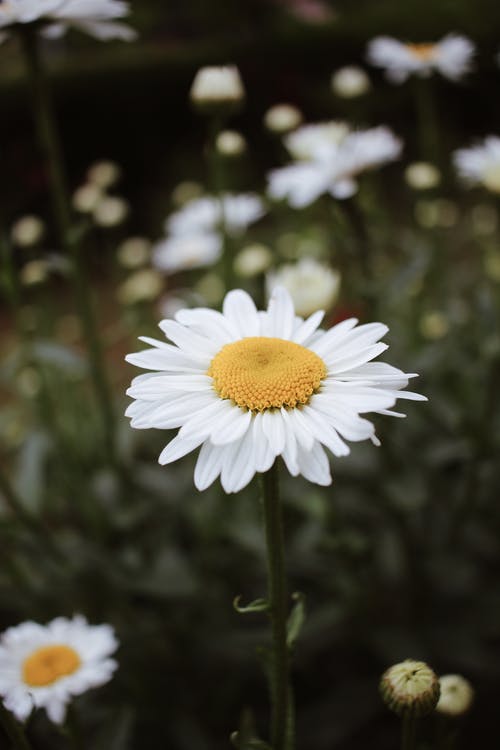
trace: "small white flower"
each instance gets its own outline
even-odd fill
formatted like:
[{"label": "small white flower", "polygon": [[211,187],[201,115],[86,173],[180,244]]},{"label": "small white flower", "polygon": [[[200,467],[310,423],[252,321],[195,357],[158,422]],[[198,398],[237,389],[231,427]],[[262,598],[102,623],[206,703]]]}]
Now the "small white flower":
[{"label": "small white flower", "polygon": [[270,172],[268,190],[270,196],[278,200],[286,198],[293,208],[302,208],[312,203],[323,194],[327,193],[338,199],[347,199],[357,192],[358,186],[355,178],[362,172],[398,158],[402,147],[401,141],[387,128],[383,126],[363,131],[348,132],[347,126],[337,123],[304,127],[287,137],[286,145],[301,161]]},{"label": "small white flower", "polygon": [[369,439],[378,444],[373,424],[359,415],[369,412],[396,415],[391,410],[398,398],[425,400],[423,396],[402,390],[411,376],[385,363],[371,362],[388,347],[378,341],[389,330],[379,322],[356,327],[356,319],[346,320],[326,332],[318,329],[324,313],[318,311],[305,320],[295,314],[292,301],[286,289],[276,287],[266,312],[259,312],[248,294],[241,290],[230,291],[225,297],[221,313],[205,308],[178,311],[174,320],[162,320],[160,327],[170,343],[142,337],[152,348],[127,356],[127,361],[150,372],[137,376],[127,392],[134,400],[125,412],[135,429],[180,429],[176,437],[165,447],[158,460],[162,464],[171,463],[201,446],[194,475],[195,486],[200,490],[206,489],[219,477],[226,493],[237,492],[248,484],[256,472],[266,472],[278,456],[282,456],[289,472],[321,485],[331,484],[329,461],[323,445],[337,457],[350,453],[346,440],[359,441]]},{"label": "small white flower", "polygon": [[181,209],[170,216],[166,224],[167,232],[177,235],[195,234],[205,232],[212,232],[218,230],[223,220],[227,231],[231,234],[238,234],[246,230],[249,225],[255,222],[263,216],[265,211],[262,201],[257,195],[250,193],[246,194],[225,194],[221,199],[213,197],[205,197],[189,201]]},{"label": "small white flower", "polygon": [[424,190],[431,189],[439,185],[441,179],[441,175],[437,167],[430,163],[426,162],[415,162],[410,164],[406,167],[404,175],[407,183],[410,187],[416,190]]},{"label": "small white flower", "polygon": [[272,106],[264,115],[264,125],[271,131],[277,133],[285,133],[298,127],[301,123],[303,119],[302,114],[298,108],[290,104],[285,103]]},{"label": "small white flower", "polygon": [[210,232],[200,233],[193,234],[171,235],[165,239],[158,242],[153,248],[152,261],[156,268],[168,273],[175,273],[182,270],[187,270],[211,265],[219,260],[222,248],[222,241],[219,235]]},{"label": "small white flower", "polygon": [[[62,35],[70,27],[74,28],[89,34],[100,40],[119,39],[125,41],[130,41],[136,38],[136,32],[125,24],[114,20],[127,16],[129,11],[128,3],[117,0],[7,0],[0,3],[0,29],[6,29],[17,24],[26,24],[43,21],[42,34],[50,38],[56,38]],[[5,37],[4,33],[0,37],[0,43]]]},{"label": "small white flower", "polygon": [[109,681],[117,667],[117,662],[109,657],[119,646],[112,627],[108,625],[90,626],[83,616],[75,616],[71,620],[63,617],[56,618],[45,626],[29,621],[6,630],[0,638],[0,691],[4,704],[20,721],[24,721],[34,708],[44,707],[52,723],[63,724],[67,705],[73,697]]},{"label": "small white flower", "polygon": [[425,78],[435,71],[452,80],[458,80],[470,70],[475,49],[473,43],[466,37],[454,34],[449,34],[437,43],[404,43],[394,38],[383,36],[374,39],[368,44],[367,59],[371,64],[385,69],[386,77],[393,83],[403,83],[412,73]]},{"label": "small white flower", "polygon": [[133,272],[118,289],[118,297],[119,301],[126,305],[133,305],[142,302],[152,301],[158,298],[163,288],[163,278],[158,272],[153,269],[145,268]]},{"label": "small white flower", "polygon": [[340,273],[321,263],[312,258],[303,258],[295,264],[285,264],[276,271],[269,274],[266,280],[266,284],[269,294],[277,286],[282,286],[289,292],[298,315],[305,317],[319,310],[329,310],[337,299],[341,278]]},{"label": "small white flower", "polygon": [[85,183],[76,189],[72,197],[72,205],[75,210],[81,213],[92,213],[103,197],[103,191],[99,186],[93,183]]},{"label": "small white flower", "polygon": [[87,181],[92,184],[96,185],[104,191],[117,183],[121,176],[121,169],[119,165],[112,161],[104,160],[92,164],[87,173]]},{"label": "small white flower", "polygon": [[125,268],[131,269],[135,269],[144,265],[149,261],[151,252],[151,243],[147,238],[141,237],[129,237],[121,243],[117,251],[118,262]]},{"label": "small white flower", "polygon": [[234,260],[233,266],[235,271],[240,277],[251,278],[260,274],[269,268],[272,262],[273,255],[270,249],[264,245],[256,243],[245,247],[238,253]]},{"label": "small white flower", "polygon": [[128,215],[129,211],[129,205],[126,200],[120,197],[104,195],[97,203],[93,210],[93,217],[96,224],[101,227],[108,228],[118,226],[124,222]]},{"label": "small white flower", "polygon": [[474,700],[474,690],[470,682],[465,678],[457,674],[449,674],[440,677],[440,697],[436,707],[437,712],[448,716],[455,717],[465,714],[471,707]]},{"label": "small white flower", "polygon": [[218,104],[233,103],[241,101],[245,95],[243,84],[238,69],[235,65],[230,65],[226,66],[206,66],[197,71],[190,90],[190,97],[193,103],[202,105],[209,104]]},{"label": "small white flower", "polygon": [[368,92],[371,86],[369,77],[363,69],[357,66],[346,66],[335,71],[332,75],[331,84],[333,92],[339,97],[348,98],[355,98],[363,95]]},{"label": "small white flower", "polygon": [[500,137],[492,135],[485,137],[482,143],[472,147],[458,150],[453,154],[453,160],[460,177],[461,177],[470,185],[482,185],[491,191],[496,193],[500,193]]}]

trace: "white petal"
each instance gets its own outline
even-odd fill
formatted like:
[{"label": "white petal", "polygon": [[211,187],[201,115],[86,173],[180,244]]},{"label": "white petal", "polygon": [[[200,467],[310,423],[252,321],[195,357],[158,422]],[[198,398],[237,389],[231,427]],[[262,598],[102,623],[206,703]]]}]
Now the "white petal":
[{"label": "white petal", "polygon": [[276,455],[274,451],[271,447],[263,429],[263,413],[258,413],[253,417],[252,428],[252,432],[255,449],[255,462],[256,470],[260,472],[265,472],[271,467],[275,459]]},{"label": "white petal", "polygon": [[53,697],[46,703],[45,708],[48,716],[51,721],[56,724],[59,725],[63,724],[66,714],[66,702],[58,697]]},{"label": "white petal", "polygon": [[210,433],[210,440],[215,445],[223,445],[240,440],[247,431],[250,425],[251,415],[251,411],[245,411],[236,406],[231,405],[231,410],[227,412],[224,418],[218,419]]},{"label": "white petal", "polygon": [[336,325],[325,333],[312,344],[309,347],[320,356],[322,356],[343,340],[351,329],[355,327],[358,321],[354,317],[343,321]]},{"label": "white petal", "polygon": [[285,444],[285,427],[282,416],[280,411],[265,410],[262,416],[262,428],[264,433],[275,456],[279,455],[283,451]]},{"label": "white petal", "polygon": [[194,482],[196,487],[199,491],[203,491],[211,485],[219,475],[222,469],[222,462],[224,454],[224,447],[214,446],[208,439],[202,446],[197,461],[194,474]]},{"label": "white petal", "polygon": [[195,309],[182,309],[176,313],[175,318],[179,323],[192,329],[196,332],[202,335],[217,341],[221,346],[239,338],[239,332],[223,314],[217,311],[207,308],[197,308]]},{"label": "white petal", "polygon": [[349,370],[353,367],[357,367],[361,364],[369,361],[380,355],[383,352],[387,350],[388,345],[383,343],[379,343],[362,349],[342,358],[336,359],[332,357],[328,364],[329,374],[338,374]]},{"label": "white petal", "polygon": [[217,352],[219,348],[219,344],[204,336],[202,336],[181,325],[175,321],[166,319],[160,322],[160,328],[164,331],[165,335],[179,347],[183,353],[187,353],[188,355],[196,360],[211,360]]},{"label": "white petal", "polygon": [[309,452],[299,448],[298,454],[298,461],[301,474],[310,481],[323,486],[331,484],[331,477],[328,459],[325,452],[319,443],[315,443],[313,447]]},{"label": "white petal", "polygon": [[349,455],[350,449],[340,437],[335,429],[324,415],[320,408],[317,409],[312,406],[306,405],[303,410],[304,415],[308,422],[310,428],[316,440],[326,446],[334,455],[339,457]]},{"label": "white petal", "polygon": [[226,295],[223,304],[223,312],[232,327],[237,330],[240,336],[245,337],[260,336],[260,323],[258,313],[252,298],[245,291],[237,289],[230,292]]},{"label": "white petal", "polygon": [[231,451],[227,448],[223,463],[221,475],[221,482],[224,489],[227,493],[232,493],[237,492],[244,488],[251,480],[256,473],[254,442],[250,429],[241,440],[233,445]]},{"label": "white petal", "polygon": [[197,448],[203,441],[203,438],[196,437],[187,438],[177,435],[163,450],[160,455],[158,461],[162,466],[173,462],[186,455]]},{"label": "white petal", "polygon": [[267,315],[265,319],[265,328],[264,335],[290,340],[293,331],[295,319],[295,315],[293,303],[289,292],[283,287],[275,287],[272,292],[267,311]]},{"label": "white petal", "polygon": [[299,326],[294,332],[291,340],[298,344],[307,346],[307,342],[314,333],[322,321],[325,313],[321,309],[311,315],[304,321]]}]

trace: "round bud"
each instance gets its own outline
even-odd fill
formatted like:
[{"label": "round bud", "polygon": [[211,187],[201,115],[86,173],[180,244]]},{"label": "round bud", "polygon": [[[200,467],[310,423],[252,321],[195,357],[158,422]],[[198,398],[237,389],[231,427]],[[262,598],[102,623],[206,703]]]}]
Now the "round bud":
[{"label": "round bud", "polygon": [[246,148],[246,141],[242,134],[237,131],[231,130],[224,130],[219,133],[216,140],[216,148],[219,153],[227,157],[232,157],[239,156],[245,152]]},{"label": "round bud", "polygon": [[234,64],[225,66],[207,66],[200,69],[196,74],[190,90],[190,99],[195,106],[208,113],[228,113],[240,104],[245,97],[245,92],[238,68]]},{"label": "round bud", "polygon": [[438,677],[425,662],[408,659],[387,669],[382,676],[379,687],[381,695],[386,705],[399,716],[406,717],[420,717],[431,713],[436,707],[440,694],[440,686]]},{"label": "round bud", "polygon": [[439,681],[441,691],[439,700],[436,707],[436,711],[442,714],[454,717],[459,716],[467,712],[471,707],[474,697],[474,691],[469,681],[460,675],[450,674],[441,677]]},{"label": "round bud", "polygon": [[338,96],[344,98],[355,98],[368,92],[371,87],[370,80],[368,76],[364,70],[356,66],[347,66],[335,71],[332,75],[331,84],[333,92]]},{"label": "round bud", "polygon": [[415,162],[408,165],[405,170],[405,179],[410,188],[417,190],[425,190],[433,188],[440,184],[441,176],[439,171],[433,164],[426,162]]},{"label": "round bud", "polygon": [[267,129],[278,134],[285,133],[296,128],[301,124],[303,117],[299,109],[293,105],[284,103],[272,106],[264,115],[264,123]]}]

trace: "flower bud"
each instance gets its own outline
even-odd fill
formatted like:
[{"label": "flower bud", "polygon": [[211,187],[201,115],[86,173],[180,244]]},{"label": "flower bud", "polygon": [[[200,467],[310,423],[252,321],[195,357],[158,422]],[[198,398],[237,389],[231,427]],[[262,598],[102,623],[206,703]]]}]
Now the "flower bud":
[{"label": "flower bud", "polygon": [[157,299],[161,292],[163,287],[163,278],[158,272],[152,269],[141,269],[131,274],[125,282],[118,288],[118,298],[121,303],[125,305],[133,305],[138,303],[151,301]]},{"label": "flower bud", "polygon": [[278,134],[287,132],[294,129],[300,125],[303,119],[302,113],[293,105],[284,103],[272,106],[264,115],[264,123],[267,129]]},{"label": "flower bud", "polygon": [[224,156],[231,157],[238,156],[244,153],[246,149],[246,141],[242,134],[233,130],[224,130],[219,133],[216,139],[216,148],[219,153]]},{"label": "flower bud", "polygon": [[334,72],[331,81],[331,86],[334,93],[338,96],[344,98],[355,98],[368,92],[371,86],[369,77],[362,68],[355,66],[346,66]]},{"label": "flower bud", "polygon": [[441,178],[439,170],[432,164],[425,162],[416,162],[407,166],[404,175],[408,186],[416,190],[424,190],[431,189],[439,185]]},{"label": "flower bud", "polygon": [[121,176],[121,168],[114,162],[108,160],[104,160],[91,165],[87,173],[87,179],[89,183],[96,185],[102,189],[105,190],[111,187],[117,183]]},{"label": "flower bud", "polygon": [[94,209],[93,214],[94,221],[97,225],[105,228],[109,228],[117,226],[123,223],[128,215],[129,209],[128,203],[122,198],[115,196],[104,196],[97,204]]},{"label": "flower bud", "polygon": [[439,700],[436,707],[436,711],[442,714],[455,717],[466,713],[471,707],[474,697],[474,691],[469,681],[460,675],[450,674],[441,677],[439,681],[441,692]]},{"label": "flower bud", "polygon": [[43,222],[38,216],[32,215],[26,215],[17,220],[11,227],[11,237],[13,244],[25,248],[37,245],[43,237],[45,232],[45,226]]},{"label": "flower bud", "polygon": [[92,213],[103,196],[102,190],[96,183],[87,183],[77,188],[72,197],[72,206],[77,211],[84,214]]},{"label": "flower bud", "polygon": [[27,262],[22,268],[20,272],[20,280],[23,285],[28,286],[32,286],[43,283],[48,279],[49,273],[49,265],[45,259],[37,259]]},{"label": "flower bud", "polygon": [[233,265],[235,273],[239,276],[246,278],[250,278],[259,275],[268,269],[272,262],[273,256],[271,250],[264,245],[257,243],[246,246],[242,249],[235,258]]},{"label": "flower bud", "polygon": [[382,676],[379,687],[380,693],[386,705],[399,716],[406,717],[420,717],[432,713],[439,699],[440,691],[439,679],[432,669],[424,662],[408,659],[387,669]]},{"label": "flower bud", "polygon": [[150,257],[151,243],[147,238],[139,237],[130,237],[123,241],[119,247],[117,253],[118,261],[124,268],[133,269],[139,268],[147,263]]},{"label": "flower bud", "polygon": [[190,91],[190,99],[194,105],[207,112],[226,112],[232,109],[244,99],[245,95],[244,87],[238,69],[234,64],[226,66],[209,66],[201,68],[195,76]]}]

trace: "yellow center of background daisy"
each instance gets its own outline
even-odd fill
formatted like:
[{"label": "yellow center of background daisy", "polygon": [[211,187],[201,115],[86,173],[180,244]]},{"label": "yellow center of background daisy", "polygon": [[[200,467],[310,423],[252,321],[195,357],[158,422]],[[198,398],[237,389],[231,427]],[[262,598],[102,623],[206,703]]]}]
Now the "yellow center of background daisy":
[{"label": "yellow center of background daisy", "polygon": [[46,646],[36,650],[24,661],[22,671],[25,684],[35,687],[47,686],[55,682],[60,678],[74,673],[79,667],[81,663],[79,656],[72,648],[65,645],[53,644],[55,645]]},{"label": "yellow center of background daisy", "polygon": [[212,377],[215,390],[222,399],[231,399],[240,407],[254,411],[285,407],[291,408],[307,403],[312,395],[318,390],[322,380],[327,374],[326,366],[320,357],[310,350],[293,342],[277,338],[257,337],[250,337],[224,346],[213,359],[207,372]]},{"label": "yellow center of background daisy", "polygon": [[413,44],[408,44],[407,48],[413,56],[417,58],[422,61],[426,61],[430,60],[434,57],[436,49],[436,45],[431,43],[417,43]]}]

